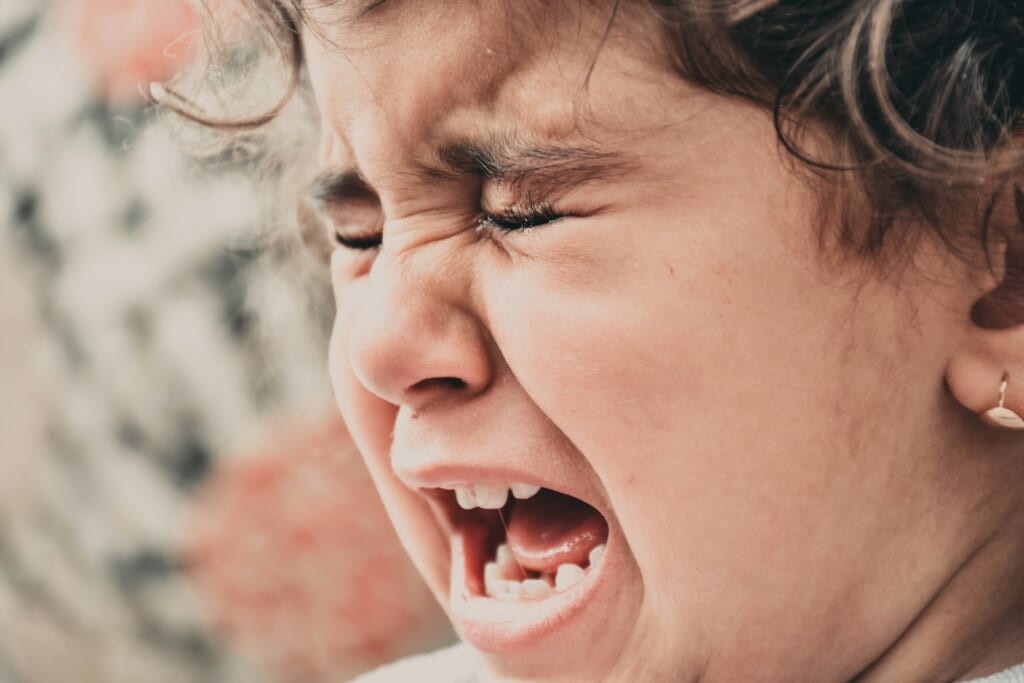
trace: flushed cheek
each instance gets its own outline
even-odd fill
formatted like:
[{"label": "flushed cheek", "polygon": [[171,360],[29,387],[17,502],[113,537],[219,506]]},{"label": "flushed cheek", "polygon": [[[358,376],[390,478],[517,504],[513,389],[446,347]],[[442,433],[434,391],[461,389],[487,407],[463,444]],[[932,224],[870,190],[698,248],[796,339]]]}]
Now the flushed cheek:
[{"label": "flushed cheek", "polygon": [[[736,354],[728,337],[710,344],[707,318],[714,316],[712,302],[705,300],[688,305],[686,289],[666,278],[648,287],[625,283],[577,288],[543,281],[536,285],[522,277],[499,288],[505,293],[489,312],[494,336],[513,373],[538,407],[592,459],[585,446],[612,444],[628,449],[634,460],[677,429],[678,411],[703,404],[708,386],[721,379],[723,360]],[[620,457],[606,462],[591,462],[597,470],[624,462]]]},{"label": "flushed cheek", "polygon": [[[836,447],[848,436],[823,390],[835,394],[839,371],[825,335],[820,344],[779,350],[780,340],[766,330],[756,337],[757,325],[729,324],[744,342],[734,345],[702,330],[696,304],[685,314],[642,315],[657,325],[644,325],[625,306],[577,301],[573,316],[550,295],[545,306],[514,326],[522,334],[507,346],[505,355],[524,388],[579,449],[604,483],[649,592],[663,599],[652,606],[662,623],[679,623],[682,630],[695,620],[709,629],[743,629],[728,638],[752,637],[756,625],[779,635],[801,624],[793,606],[811,601],[820,606],[838,603],[844,589],[842,570],[859,565],[849,549],[869,546],[875,521],[857,516],[872,500],[874,483],[843,466],[859,461]],[[787,612],[795,617],[787,623],[778,616]],[[558,347],[557,355],[538,350]],[[727,614],[742,616],[730,624]]]},{"label": "flushed cheek", "polygon": [[[823,378],[835,376],[827,347],[793,343],[793,331],[820,340],[811,327],[830,323],[802,318],[799,295],[777,281],[777,291],[766,291],[765,281],[757,277],[742,280],[735,271],[720,273],[710,260],[702,274],[661,271],[662,275],[607,289],[586,290],[546,283],[541,292],[528,284],[506,285],[505,291],[518,292],[491,310],[496,339],[523,388],[553,422],[578,447],[605,486],[645,575],[669,590],[676,581],[693,586],[692,572],[713,556],[719,569],[737,569],[771,548],[776,520],[800,517],[800,510],[770,509],[782,503],[770,499],[774,490],[788,496],[793,489],[812,489],[827,474],[815,468],[830,448],[829,429],[813,419]],[[777,477],[777,489],[766,484],[766,474]],[[826,310],[823,305],[807,302],[810,309]],[[655,273],[654,263],[642,267]]]}]

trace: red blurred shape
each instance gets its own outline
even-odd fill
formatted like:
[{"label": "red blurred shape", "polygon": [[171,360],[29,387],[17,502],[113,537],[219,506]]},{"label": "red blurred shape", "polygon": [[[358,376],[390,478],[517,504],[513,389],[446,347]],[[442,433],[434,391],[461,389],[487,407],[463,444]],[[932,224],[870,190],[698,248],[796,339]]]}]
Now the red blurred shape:
[{"label": "red blurred shape", "polygon": [[94,80],[100,96],[118,106],[128,106],[141,102],[148,82],[167,80],[192,57],[198,37],[198,19],[188,0],[63,0],[58,10],[58,19]]},{"label": "red blurred shape", "polygon": [[290,426],[257,452],[234,457],[213,478],[198,498],[189,570],[217,628],[236,645],[289,681],[330,681],[442,642],[448,633],[442,613],[402,550],[366,471],[339,418],[332,417],[318,424]]}]

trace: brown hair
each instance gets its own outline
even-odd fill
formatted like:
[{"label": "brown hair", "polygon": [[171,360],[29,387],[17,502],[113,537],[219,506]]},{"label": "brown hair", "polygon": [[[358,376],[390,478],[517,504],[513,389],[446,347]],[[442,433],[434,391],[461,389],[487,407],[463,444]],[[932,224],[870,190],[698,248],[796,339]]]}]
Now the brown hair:
[{"label": "brown hair", "polygon": [[[840,199],[846,204],[839,225],[839,238],[860,252],[877,256],[885,247],[906,244],[913,233],[894,234],[894,227],[926,223],[957,254],[988,252],[991,211],[1009,186],[1015,189],[1017,227],[1024,225],[1024,196],[1016,189],[1024,164],[1018,139],[1024,125],[1024,0],[646,0],[662,19],[665,42],[681,76],[712,91],[756,102],[773,112],[779,141],[804,168],[824,180],[832,201]],[[174,90],[156,91],[162,103],[194,120],[223,129],[252,130],[274,119],[301,86],[303,59],[300,29],[304,22],[302,0],[243,0],[289,63],[290,80],[282,99],[260,115],[235,118],[212,118]],[[827,156],[812,154],[806,142],[825,132]],[[614,0],[610,17],[613,22],[621,0]],[[363,11],[370,11],[387,0],[374,0]]]}]

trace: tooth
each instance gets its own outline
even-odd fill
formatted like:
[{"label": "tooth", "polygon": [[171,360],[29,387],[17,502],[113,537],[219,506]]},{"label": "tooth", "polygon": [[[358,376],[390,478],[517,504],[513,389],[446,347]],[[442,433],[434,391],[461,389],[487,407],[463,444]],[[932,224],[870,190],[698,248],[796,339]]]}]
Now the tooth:
[{"label": "tooth", "polygon": [[566,590],[578,582],[584,575],[584,570],[576,564],[567,563],[559,566],[557,572],[555,582],[555,590],[559,592]]},{"label": "tooth", "polygon": [[484,572],[484,576],[485,590],[488,595],[492,595],[496,594],[499,584],[506,579],[503,570],[496,563],[490,562],[485,565]]},{"label": "tooth", "polygon": [[516,600],[522,597],[523,591],[523,584],[516,581],[502,581],[497,587],[495,597],[500,600]]},{"label": "tooth", "polygon": [[456,498],[459,505],[462,509],[469,510],[477,507],[477,501],[475,492],[473,486],[460,486],[455,489]]},{"label": "tooth", "polygon": [[530,484],[520,483],[515,483],[510,485],[513,496],[517,499],[529,499],[538,493],[541,487]]},{"label": "tooth", "polygon": [[522,595],[526,598],[537,600],[543,599],[549,597],[553,591],[551,587],[544,579],[529,579],[522,582]]},{"label": "tooth", "polygon": [[474,492],[477,506],[486,509],[499,509],[504,506],[507,500],[508,493],[508,489],[504,484],[483,483],[475,485]]},{"label": "tooth", "polygon": [[513,567],[517,566],[514,555],[512,551],[507,544],[504,543],[499,545],[496,550],[495,562],[502,567]]},{"label": "tooth", "polygon": [[589,563],[591,567],[597,565],[603,557],[605,550],[605,544],[600,544],[592,549],[589,554]]}]

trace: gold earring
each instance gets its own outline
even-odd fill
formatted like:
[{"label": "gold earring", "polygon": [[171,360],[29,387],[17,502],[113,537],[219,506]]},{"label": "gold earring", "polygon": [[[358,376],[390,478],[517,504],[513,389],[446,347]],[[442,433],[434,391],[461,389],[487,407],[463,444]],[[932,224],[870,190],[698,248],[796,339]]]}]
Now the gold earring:
[{"label": "gold earring", "polygon": [[990,409],[983,413],[981,418],[984,423],[994,428],[1010,430],[1024,430],[1024,418],[1015,412],[1009,409],[1004,407],[1009,375],[1004,372],[999,392],[998,406]]}]

